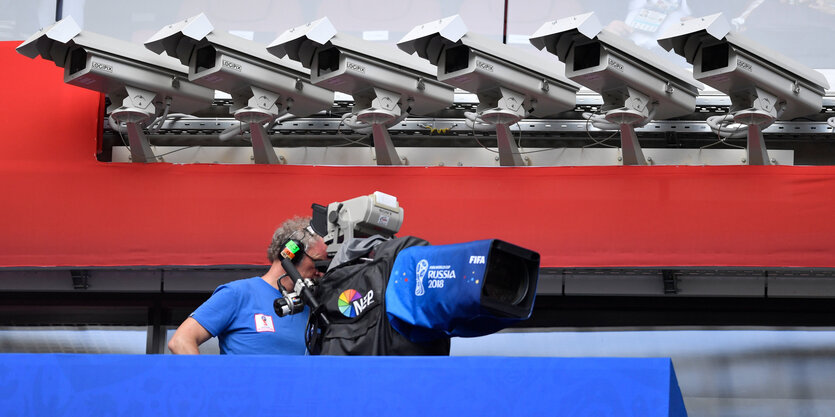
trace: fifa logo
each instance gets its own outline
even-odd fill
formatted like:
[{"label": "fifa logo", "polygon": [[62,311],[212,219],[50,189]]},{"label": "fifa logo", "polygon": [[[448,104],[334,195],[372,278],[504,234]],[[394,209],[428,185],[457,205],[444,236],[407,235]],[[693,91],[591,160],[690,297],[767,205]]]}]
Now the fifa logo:
[{"label": "fifa logo", "polygon": [[486,263],[485,258],[484,256],[470,256],[469,261],[470,264],[484,264]]},{"label": "fifa logo", "polygon": [[421,296],[425,294],[425,290],[423,285],[423,281],[427,273],[428,269],[428,261],[424,259],[419,261],[416,267],[416,283],[415,296]]}]

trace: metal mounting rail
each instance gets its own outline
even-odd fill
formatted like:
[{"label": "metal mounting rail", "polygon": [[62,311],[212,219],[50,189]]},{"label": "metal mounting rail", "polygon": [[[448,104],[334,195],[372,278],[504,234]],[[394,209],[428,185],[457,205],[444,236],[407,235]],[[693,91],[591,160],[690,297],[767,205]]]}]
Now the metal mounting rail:
[{"label": "metal mounting rail", "polygon": [[[388,129],[393,133],[416,133],[434,135],[470,135],[474,133],[487,135],[491,132],[476,131],[466,126],[463,119],[437,118],[409,118]],[[215,134],[241,124],[232,118],[210,118],[184,117],[165,121],[156,134]],[[596,128],[584,120],[525,119],[510,127],[513,133],[520,132],[531,134],[554,134],[596,132],[608,132]],[[341,123],[339,118],[317,118],[292,119],[278,124],[269,131],[270,134],[334,134],[338,133],[351,134],[351,130]],[[669,133],[711,134],[710,128],[704,121],[682,120],[655,121],[634,130],[640,134]],[[762,131],[769,135],[833,135],[833,128],[825,122],[806,121],[800,122],[778,121]],[[109,121],[105,120],[105,129],[110,129]]]}]

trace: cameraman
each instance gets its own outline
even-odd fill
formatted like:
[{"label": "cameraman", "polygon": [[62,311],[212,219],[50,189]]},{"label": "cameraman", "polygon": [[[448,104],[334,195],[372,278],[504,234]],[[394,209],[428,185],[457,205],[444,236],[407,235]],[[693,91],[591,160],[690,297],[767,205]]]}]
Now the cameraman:
[{"label": "cameraman", "polygon": [[267,252],[271,267],[265,275],[231,282],[218,287],[209,299],[194,311],[179,327],[167,345],[173,354],[199,354],[198,346],[213,336],[218,336],[221,354],[305,354],[304,336],[308,312],[307,306],[303,313],[281,317],[276,316],[273,305],[274,300],[283,296],[278,286],[282,286],[287,291],[293,291],[294,284],[281,265],[280,253],[288,239],[293,239],[304,244],[304,251],[296,256],[301,256],[296,265],[301,277],[318,278],[324,275],[316,269],[315,261],[327,260],[327,247],[322,238],[308,230],[310,218],[296,217],[286,221],[275,231]]}]

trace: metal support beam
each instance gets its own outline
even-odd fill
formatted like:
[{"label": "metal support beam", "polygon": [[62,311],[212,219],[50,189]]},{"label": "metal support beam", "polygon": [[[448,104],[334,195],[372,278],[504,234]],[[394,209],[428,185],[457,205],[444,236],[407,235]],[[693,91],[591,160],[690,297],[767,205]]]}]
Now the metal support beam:
[{"label": "metal support beam", "polygon": [[375,151],[377,163],[379,165],[401,165],[402,163],[400,158],[392,142],[391,137],[386,126],[381,124],[372,124],[372,135]]},{"label": "metal support beam", "polygon": [[629,124],[620,124],[620,130],[623,164],[624,165],[647,165],[647,161],[644,155],[633,126]]},{"label": "metal support beam", "polygon": [[749,165],[771,165],[761,128],[757,125],[752,124],[748,126],[747,151],[748,156],[747,160]]},{"label": "metal support beam", "polygon": [[498,151],[499,151],[499,160],[501,166],[521,166],[525,165],[522,159],[510,129],[506,124],[497,124],[496,127]]},{"label": "metal support beam", "polygon": [[254,160],[255,164],[279,164],[279,159],[276,154],[266,130],[262,124],[258,123],[250,123],[250,129]]},{"label": "metal support beam", "polygon": [[129,122],[125,125],[127,126],[131,157],[132,162],[143,163],[150,163],[157,162],[156,157],[150,147],[150,143],[143,131],[142,127],[136,123],[132,122]]}]

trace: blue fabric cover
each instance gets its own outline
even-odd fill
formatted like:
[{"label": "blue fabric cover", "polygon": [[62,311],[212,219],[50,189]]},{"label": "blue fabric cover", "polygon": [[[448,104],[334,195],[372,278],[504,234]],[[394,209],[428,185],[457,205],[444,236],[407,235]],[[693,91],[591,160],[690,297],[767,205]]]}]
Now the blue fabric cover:
[{"label": "blue fabric cover", "polygon": [[392,326],[400,333],[414,342],[422,342],[450,336],[474,337],[492,333],[520,320],[497,317],[484,310],[481,304],[481,295],[488,255],[493,240],[477,241],[447,245],[410,247],[401,251],[395,260],[386,291],[386,310]]},{"label": "blue fabric cover", "polygon": [[252,417],[286,415],[315,416],[396,416],[400,417],[471,416],[672,417],[687,416],[670,358],[428,357],[360,357],[245,355],[240,356],[190,355],[0,354],[0,414],[7,416],[178,416],[241,416]]},{"label": "blue fabric cover", "polygon": [[211,334],[218,337],[221,354],[290,354],[303,355],[305,351],[304,335],[308,313],[307,306],[302,313],[281,318],[276,315],[273,305],[275,299],[283,296],[280,292],[259,277],[255,277],[235,281],[219,286],[208,300],[195,310],[190,316],[196,320]]}]

